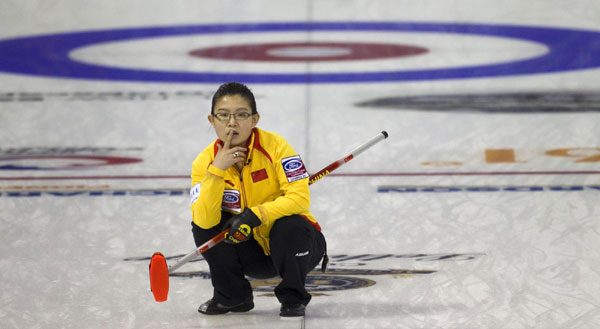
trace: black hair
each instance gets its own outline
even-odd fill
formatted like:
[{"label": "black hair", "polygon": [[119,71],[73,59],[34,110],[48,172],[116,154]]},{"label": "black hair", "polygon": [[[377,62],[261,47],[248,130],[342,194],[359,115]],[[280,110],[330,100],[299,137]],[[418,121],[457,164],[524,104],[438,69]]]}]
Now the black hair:
[{"label": "black hair", "polygon": [[256,104],[254,95],[250,89],[245,85],[241,83],[237,82],[229,82],[221,85],[218,89],[213,96],[212,101],[211,114],[214,114],[215,105],[218,100],[223,97],[229,95],[239,95],[249,102],[253,114],[257,114]]}]

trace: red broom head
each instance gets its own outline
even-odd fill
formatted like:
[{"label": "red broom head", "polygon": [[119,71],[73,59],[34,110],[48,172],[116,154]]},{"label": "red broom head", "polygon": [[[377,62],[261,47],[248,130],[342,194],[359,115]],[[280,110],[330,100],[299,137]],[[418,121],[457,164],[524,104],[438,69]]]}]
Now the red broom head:
[{"label": "red broom head", "polygon": [[167,300],[169,288],[169,275],[168,268],[165,257],[159,252],[155,252],[152,257],[149,265],[150,287],[156,301],[159,302],[163,302]]}]

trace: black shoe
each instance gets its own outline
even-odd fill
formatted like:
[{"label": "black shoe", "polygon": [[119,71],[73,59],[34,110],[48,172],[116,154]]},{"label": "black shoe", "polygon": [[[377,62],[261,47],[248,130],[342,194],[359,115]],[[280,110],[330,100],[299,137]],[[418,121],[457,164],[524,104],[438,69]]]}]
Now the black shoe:
[{"label": "black shoe", "polygon": [[231,306],[227,306],[219,303],[215,300],[211,299],[204,303],[198,308],[198,312],[209,315],[224,314],[230,312],[248,312],[254,308],[254,304],[252,298],[249,298],[248,300],[239,304]]},{"label": "black shoe", "polygon": [[306,306],[304,304],[298,303],[283,303],[280,309],[280,316],[283,317],[301,317],[305,315],[305,310]]}]

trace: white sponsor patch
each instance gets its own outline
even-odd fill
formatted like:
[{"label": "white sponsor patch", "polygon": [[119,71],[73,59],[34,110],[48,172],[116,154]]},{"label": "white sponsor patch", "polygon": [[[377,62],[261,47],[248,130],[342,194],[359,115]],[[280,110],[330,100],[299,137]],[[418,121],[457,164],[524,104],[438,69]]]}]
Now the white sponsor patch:
[{"label": "white sponsor patch", "polygon": [[309,251],[304,251],[306,252],[299,252],[295,254],[296,257],[300,257],[307,256],[309,253]]},{"label": "white sponsor patch", "polygon": [[307,177],[308,179],[309,175],[300,157],[301,156],[294,156],[282,159],[282,165],[287,178],[290,183]]},{"label": "white sponsor patch", "polygon": [[223,194],[222,203],[222,209],[239,213],[241,212],[241,196],[239,191],[237,190],[225,189]]},{"label": "white sponsor patch", "polygon": [[197,183],[190,189],[190,193],[189,191],[191,201],[190,204],[192,204],[196,202],[199,196],[200,192],[201,183]]}]

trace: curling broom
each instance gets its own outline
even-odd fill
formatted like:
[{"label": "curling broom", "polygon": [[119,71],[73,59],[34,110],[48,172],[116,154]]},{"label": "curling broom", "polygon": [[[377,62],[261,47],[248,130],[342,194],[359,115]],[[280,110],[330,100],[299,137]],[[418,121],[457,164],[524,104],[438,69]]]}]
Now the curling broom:
[{"label": "curling broom", "polygon": [[[174,265],[168,266],[165,258],[163,254],[159,252],[155,252],[152,257],[149,266],[150,286],[156,302],[162,302],[167,300],[169,288],[169,274],[195,258],[218,244],[224,240],[230,229],[227,229],[215,236],[180,259]],[[380,141],[387,138],[388,134],[385,130],[378,134],[352,151],[346,156],[332,163],[309,177],[309,185],[328,175],[333,171],[351,160],[356,156]]]}]

